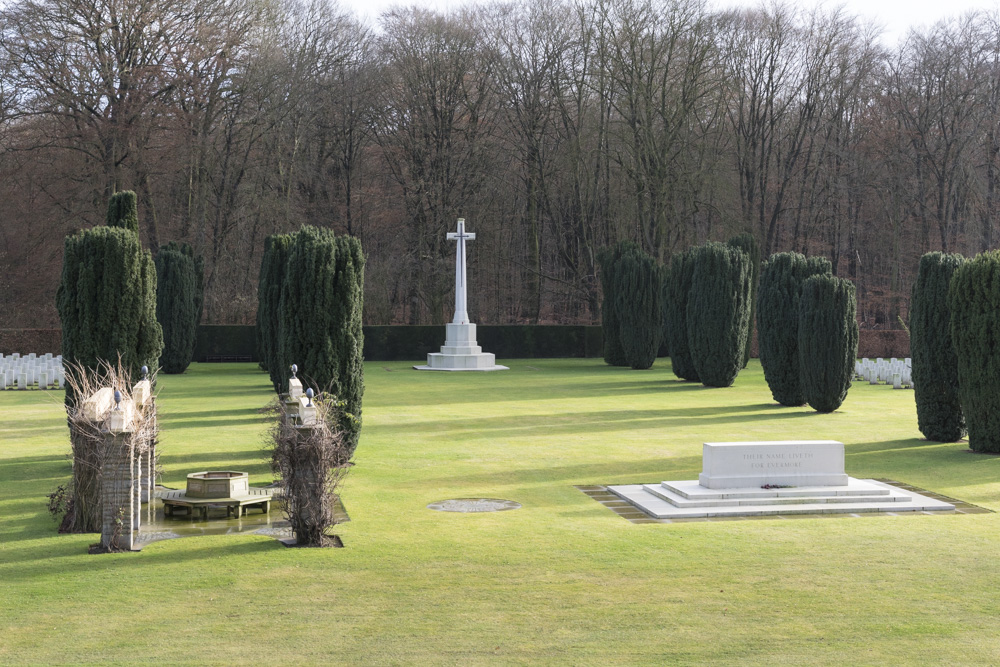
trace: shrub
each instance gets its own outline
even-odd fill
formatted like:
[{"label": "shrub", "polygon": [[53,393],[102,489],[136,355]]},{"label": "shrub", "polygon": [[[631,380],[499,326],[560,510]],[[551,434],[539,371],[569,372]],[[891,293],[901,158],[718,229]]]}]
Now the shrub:
[{"label": "shrub", "polygon": [[316,421],[308,427],[297,426],[285,403],[279,402],[280,421],[271,429],[273,446],[271,464],[284,489],[280,502],[296,540],[296,546],[309,547],[334,546],[338,541],[327,533],[338,521],[335,507],[338,487],[349,470],[350,453],[347,438],[339,428],[338,407],[320,399],[315,399]]},{"label": "shrub", "polygon": [[614,273],[616,282],[615,293],[615,308],[618,314],[619,336],[624,360],[632,369],[648,369],[653,365],[659,348],[662,332],[661,297],[662,281],[660,269],[653,258],[640,250],[622,253],[615,266]]},{"label": "shrub", "polygon": [[601,280],[603,300],[602,305],[602,324],[604,340],[604,362],[613,366],[624,366],[629,365],[621,342],[621,326],[617,295],[618,291],[618,285],[616,271],[620,258],[626,254],[640,251],[635,243],[628,241],[620,241],[613,246],[600,249],[597,254],[597,258],[601,271]]},{"label": "shrub", "polygon": [[929,440],[947,442],[959,441],[965,434],[965,421],[959,397],[958,363],[951,335],[951,312],[948,301],[949,285],[956,270],[966,260],[961,255],[932,252],[924,255],[921,259],[916,280],[913,287],[910,314],[910,335],[913,377],[919,430]]},{"label": "shrub", "polygon": [[688,341],[687,317],[686,310],[694,266],[694,248],[685,252],[674,255],[663,282],[663,304],[664,334],[671,359],[672,371],[677,377],[690,381],[700,381],[692,359]]},{"label": "shrub", "polygon": [[139,231],[136,193],[132,191],[122,191],[112,195],[109,200],[106,217],[106,226],[127,229],[138,235]]},{"label": "shrub", "polygon": [[955,271],[949,287],[949,304],[951,312],[951,333],[958,364],[959,394],[966,422],[970,447],[973,451],[1000,453],[1000,393],[997,389],[996,380],[1000,375],[1000,305],[1000,250],[984,253],[958,267]]},{"label": "shrub", "polygon": [[258,288],[258,305],[256,319],[256,345],[260,369],[268,371],[274,390],[279,394],[288,378],[288,370],[281,367],[278,361],[278,310],[287,263],[288,251],[294,236],[287,234],[276,234],[266,237],[259,275]]},{"label": "shrub", "polygon": [[759,355],[765,378],[775,401],[784,406],[801,406],[807,402],[802,388],[798,346],[799,301],[803,282],[812,275],[831,275],[831,263],[825,258],[807,258],[801,254],[788,252],[773,255],[763,264],[758,295],[757,320]]},{"label": "shrub", "polygon": [[798,343],[801,384],[807,403],[818,412],[831,412],[840,407],[851,385],[858,344],[858,327],[856,319],[856,300],[855,287],[850,281],[827,275],[815,275],[803,281],[799,306],[798,329]]},{"label": "shrub", "polygon": [[345,407],[340,426],[348,439],[350,453],[356,446],[360,430],[363,384],[363,336],[362,325],[364,258],[360,242],[356,238],[344,236],[338,237],[330,230],[304,226],[295,236],[288,250],[288,258],[278,311],[278,350],[276,368],[282,370],[287,383],[289,366],[295,362],[310,384],[333,393]]},{"label": "shrub", "polygon": [[749,326],[750,258],[740,250],[720,243],[710,243],[697,249],[694,258],[694,265],[686,311],[688,343],[695,368],[702,383],[707,386],[724,387],[732,384],[742,367]]},{"label": "shrub", "polygon": [[160,365],[165,373],[183,373],[193,359],[201,301],[199,290],[198,268],[189,246],[172,242],[158,250],[155,260],[157,275],[157,318],[163,330],[164,347],[160,359]]},{"label": "shrub", "polygon": [[728,245],[741,250],[748,256],[750,263],[750,302],[749,323],[742,368],[746,368],[750,359],[755,319],[758,289],[760,279],[761,263],[760,249],[755,237],[752,233],[747,232],[739,235],[729,240]]}]

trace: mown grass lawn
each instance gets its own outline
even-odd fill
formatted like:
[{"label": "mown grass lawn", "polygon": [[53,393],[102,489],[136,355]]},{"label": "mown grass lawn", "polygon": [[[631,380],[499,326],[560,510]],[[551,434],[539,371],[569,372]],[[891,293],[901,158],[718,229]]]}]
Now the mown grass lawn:
[{"label": "mown grass lawn", "polygon": [[[1000,511],[1000,458],[967,453],[967,443],[935,444],[919,439],[912,392],[856,384],[841,410],[827,416],[773,404],[756,361],[726,390],[677,382],[664,359],[647,372],[612,368],[595,359],[505,361],[512,370],[486,374],[419,373],[403,363],[367,363],[363,437],[342,495],[352,521],[337,528],[346,549],[289,550],[270,538],[245,534],[158,541],[137,554],[87,555],[95,535],[58,535],[45,509],[45,494],[70,478],[68,435],[58,393],[0,392],[0,663],[153,662],[163,663],[521,664],[1000,664],[1000,514],[763,520],[640,525],[628,523],[573,486],[697,478],[703,441],[834,438],[847,444],[847,472],[853,476],[890,478]],[[249,470],[253,484],[271,481],[261,450],[267,425],[259,411],[271,398],[267,377],[250,364],[194,364],[184,376],[161,376],[159,391],[163,483],[182,487],[185,473],[212,468]],[[510,498],[524,505],[513,512],[462,514],[430,511],[428,502],[459,497]]]}]

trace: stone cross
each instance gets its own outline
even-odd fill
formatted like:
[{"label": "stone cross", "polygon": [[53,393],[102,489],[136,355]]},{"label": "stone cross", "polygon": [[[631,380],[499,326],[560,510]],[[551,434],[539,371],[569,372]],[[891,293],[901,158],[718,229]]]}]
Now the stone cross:
[{"label": "stone cross", "polygon": [[447,239],[457,241],[456,256],[456,275],[455,308],[453,323],[458,324],[464,324],[469,323],[469,317],[467,311],[466,275],[466,253],[465,244],[466,240],[475,240],[475,233],[465,233],[465,222],[463,218],[459,218],[457,222],[457,233],[447,233]]}]

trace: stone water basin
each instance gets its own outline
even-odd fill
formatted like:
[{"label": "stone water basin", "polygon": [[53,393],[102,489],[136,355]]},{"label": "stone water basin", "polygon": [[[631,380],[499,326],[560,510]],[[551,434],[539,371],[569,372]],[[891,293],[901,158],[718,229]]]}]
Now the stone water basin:
[{"label": "stone water basin", "polygon": [[248,494],[249,485],[248,478],[248,473],[233,471],[204,471],[187,474],[186,497],[206,499],[215,498],[234,498]]},{"label": "stone water basin", "polygon": [[235,471],[202,471],[187,475],[187,483],[185,492],[169,490],[157,494],[163,503],[165,515],[169,517],[173,515],[175,509],[183,508],[189,516],[196,508],[200,513],[203,519],[207,519],[209,507],[226,507],[227,516],[231,513],[238,519],[251,507],[259,509],[265,514],[269,513],[273,489],[250,487],[248,481],[248,473]]}]

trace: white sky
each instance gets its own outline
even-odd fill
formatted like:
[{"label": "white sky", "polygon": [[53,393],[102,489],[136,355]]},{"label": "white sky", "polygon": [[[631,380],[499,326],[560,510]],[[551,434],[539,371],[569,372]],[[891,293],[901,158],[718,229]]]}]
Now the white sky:
[{"label": "white sky", "polygon": [[[845,0],[839,1],[827,0],[821,4],[829,8],[842,4],[849,12],[872,19],[885,27],[884,41],[888,45],[894,45],[911,27],[931,25],[943,18],[962,14],[973,9],[996,9],[998,0]],[[478,0],[411,0],[401,2],[397,0],[339,0],[341,6],[350,9],[357,15],[374,23],[381,12],[394,5],[416,5],[444,10],[453,9]],[[757,6],[760,0],[711,0],[714,5],[721,8],[736,6]],[[805,5],[820,4],[810,0]]]}]

